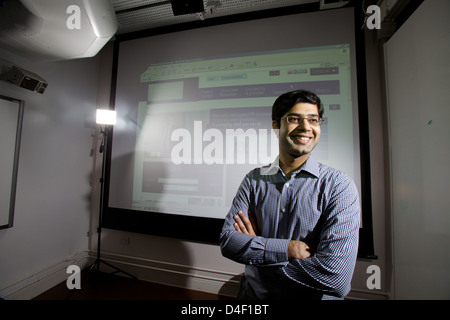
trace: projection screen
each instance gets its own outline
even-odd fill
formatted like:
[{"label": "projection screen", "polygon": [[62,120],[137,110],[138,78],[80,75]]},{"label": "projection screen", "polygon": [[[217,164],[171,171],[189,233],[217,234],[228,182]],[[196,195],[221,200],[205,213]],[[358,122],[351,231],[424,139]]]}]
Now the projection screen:
[{"label": "projection screen", "polygon": [[[209,26],[136,38],[124,39],[118,42],[114,104],[118,119],[112,134],[107,180],[104,225],[111,228],[201,240],[216,236],[238,187],[245,174],[253,168],[269,164],[278,156],[277,138],[271,127],[271,106],[279,94],[296,89],[309,89],[321,96],[325,109],[321,140],[312,155],[319,161],[350,174],[361,191],[361,163],[355,32],[353,7],[336,10],[292,14]],[[207,236],[197,229],[200,224],[212,230]]]}]

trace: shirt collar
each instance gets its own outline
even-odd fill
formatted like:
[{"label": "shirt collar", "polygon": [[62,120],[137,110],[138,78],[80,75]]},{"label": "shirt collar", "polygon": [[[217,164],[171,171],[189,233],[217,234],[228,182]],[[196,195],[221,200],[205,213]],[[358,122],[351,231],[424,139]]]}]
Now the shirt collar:
[{"label": "shirt collar", "polygon": [[[311,154],[310,156],[307,160],[299,169],[294,172],[293,172],[292,176],[294,176],[300,172],[305,171],[317,177],[319,177],[319,164],[314,158]],[[273,163],[269,166],[262,167],[261,170],[261,175],[273,175],[277,174],[278,171],[282,172],[282,171],[279,165],[279,157],[277,156]]]},{"label": "shirt collar", "polygon": [[297,172],[304,171],[305,171],[317,177],[318,179],[319,175],[319,163],[311,154],[310,156],[307,160]]}]

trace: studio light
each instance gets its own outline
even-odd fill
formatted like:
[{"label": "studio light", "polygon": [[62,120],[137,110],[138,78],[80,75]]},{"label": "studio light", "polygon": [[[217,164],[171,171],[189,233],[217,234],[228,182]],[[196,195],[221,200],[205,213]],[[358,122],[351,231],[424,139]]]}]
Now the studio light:
[{"label": "studio light", "polygon": [[136,277],[128,273],[101,259],[101,242],[102,220],[103,215],[105,206],[106,206],[104,194],[105,182],[105,173],[106,169],[105,165],[107,153],[108,141],[108,135],[112,133],[112,128],[116,123],[116,111],[107,109],[96,109],[96,123],[104,126],[104,128],[101,128],[102,140],[99,151],[102,155],[102,168],[100,182],[100,191],[99,214],[99,221],[97,231],[98,238],[97,241],[97,257],[93,264],[88,268],[91,270],[95,270],[100,273],[100,264],[102,263],[106,265],[115,270],[115,272],[120,272],[132,278],[136,279]]},{"label": "studio light", "polygon": [[97,109],[96,112],[96,123],[98,124],[111,125],[115,125],[116,123],[116,111],[112,110],[104,109]]}]

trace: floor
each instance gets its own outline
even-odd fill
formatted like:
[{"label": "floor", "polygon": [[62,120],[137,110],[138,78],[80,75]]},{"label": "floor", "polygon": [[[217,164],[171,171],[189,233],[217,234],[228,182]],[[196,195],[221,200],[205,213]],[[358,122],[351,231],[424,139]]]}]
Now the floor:
[{"label": "floor", "polygon": [[65,281],[34,298],[33,300],[233,300],[233,298],[225,296],[180,288],[137,280],[128,277],[113,275],[101,272],[90,271],[82,273],[82,277],[81,288],[69,290]]}]

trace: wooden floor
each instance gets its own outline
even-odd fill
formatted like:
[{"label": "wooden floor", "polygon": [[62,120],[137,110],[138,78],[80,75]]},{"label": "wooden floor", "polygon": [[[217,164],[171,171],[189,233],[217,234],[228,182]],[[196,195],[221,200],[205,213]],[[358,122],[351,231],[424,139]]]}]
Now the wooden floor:
[{"label": "wooden floor", "polygon": [[82,272],[81,288],[70,290],[68,289],[65,281],[36,297],[32,300],[233,300],[233,298],[219,295],[158,284],[126,277],[114,275],[94,271]]}]

